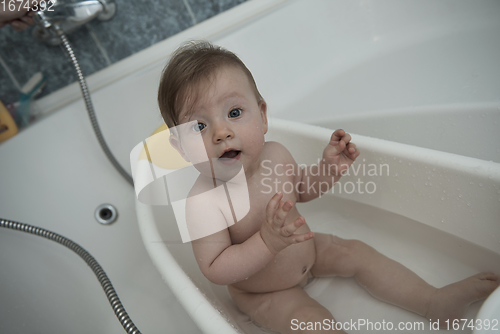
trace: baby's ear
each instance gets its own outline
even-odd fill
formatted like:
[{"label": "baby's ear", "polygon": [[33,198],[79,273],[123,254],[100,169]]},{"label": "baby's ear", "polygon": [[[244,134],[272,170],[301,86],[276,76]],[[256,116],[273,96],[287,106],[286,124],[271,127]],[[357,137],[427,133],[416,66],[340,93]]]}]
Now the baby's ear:
[{"label": "baby's ear", "polygon": [[267,133],[268,128],[267,111],[267,105],[265,101],[264,100],[260,100],[262,101],[259,101],[259,110],[260,110],[263,123],[264,130],[264,134]]},{"label": "baby's ear", "polygon": [[171,146],[175,148],[183,158],[185,161],[190,162],[189,158],[187,157],[180,144],[179,138],[175,135],[170,134],[169,141],[171,145]]}]

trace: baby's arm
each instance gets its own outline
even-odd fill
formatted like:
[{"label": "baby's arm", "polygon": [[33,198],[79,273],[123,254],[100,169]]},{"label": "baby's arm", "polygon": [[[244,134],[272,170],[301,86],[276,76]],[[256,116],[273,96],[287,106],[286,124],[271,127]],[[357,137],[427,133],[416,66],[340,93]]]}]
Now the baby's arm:
[{"label": "baby's arm", "polygon": [[[297,229],[305,223],[304,217],[300,217],[294,221],[285,225],[286,218],[293,205],[292,201],[281,202],[282,194],[278,193],[271,200],[266,209],[266,221],[262,223],[261,229],[244,242],[240,244],[232,244],[228,229],[223,230],[192,242],[195,257],[202,272],[212,283],[223,285],[229,285],[243,280],[255,274],[265,267],[274,257],[279,252],[290,245],[308,240],[315,236],[312,232],[301,234],[293,234]],[[220,219],[224,219],[222,213]]]},{"label": "baby's arm", "polygon": [[322,159],[319,164],[310,166],[305,170],[301,170],[298,194],[298,202],[306,202],[316,198],[330,189],[341,177],[359,155],[360,153],[355,144],[351,142],[351,136],[343,130],[339,129],[332,134],[330,141],[323,153]]}]

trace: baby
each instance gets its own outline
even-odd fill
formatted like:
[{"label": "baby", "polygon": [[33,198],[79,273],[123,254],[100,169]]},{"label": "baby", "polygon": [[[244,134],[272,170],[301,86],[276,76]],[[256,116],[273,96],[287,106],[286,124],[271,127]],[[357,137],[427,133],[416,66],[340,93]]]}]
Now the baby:
[{"label": "baby", "polygon": [[[313,200],[328,190],[324,186],[327,182],[330,188],[361,153],[344,130],[335,130],[326,146],[320,163],[301,170],[289,151],[278,142],[266,142],[264,136],[268,130],[267,105],[258,90],[250,72],[237,56],[226,50],[206,42],[186,44],[175,52],[164,71],[160,82],[158,100],[162,116],[170,129],[193,121],[190,129],[201,136],[209,163],[196,182],[196,193],[217,185],[221,181],[211,177],[217,163],[228,165],[241,163],[248,188],[249,212],[234,224],[227,221],[234,212],[227,214],[214,203],[199,211],[187,201],[186,214],[202,225],[206,218],[223,223],[216,233],[202,236],[191,242],[200,270],[213,284],[228,285],[229,293],[239,308],[256,322],[282,333],[297,333],[301,331],[292,330],[292,320],[303,322],[322,322],[333,317],[331,313],[308,295],[303,289],[310,278],[331,276],[352,277],[375,297],[444,324],[444,320],[461,318],[469,304],[486,297],[498,286],[496,274],[482,273],[439,289],[428,284],[404,266],[386,257],[361,241],[343,239],[336,236],[311,232],[304,217],[298,212],[295,203]],[[272,176],[281,185],[291,182],[296,185],[293,192],[283,190],[272,195],[262,181],[264,176],[269,177],[269,168],[280,171]],[[170,138],[171,144],[189,161],[196,160],[182,136],[174,133]],[[323,184],[323,189],[306,186]]]}]

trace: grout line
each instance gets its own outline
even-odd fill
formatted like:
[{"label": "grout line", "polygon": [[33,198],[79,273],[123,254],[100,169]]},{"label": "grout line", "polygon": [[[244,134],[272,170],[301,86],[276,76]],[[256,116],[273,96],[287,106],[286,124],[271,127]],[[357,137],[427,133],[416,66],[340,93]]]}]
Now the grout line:
[{"label": "grout line", "polygon": [[90,34],[90,35],[96,44],[101,53],[101,54],[104,58],[108,66],[112,65],[112,63],[105,49],[102,45],[97,37],[93,31],[90,25],[88,23],[85,25]]},{"label": "grout line", "polygon": [[184,3],[193,21],[193,25],[196,25],[197,23],[197,21],[193,12],[190,5],[189,6],[188,0],[183,0]]},{"label": "grout line", "polygon": [[16,79],[13,74],[10,70],[6,63],[4,61],[0,55],[0,64],[4,69],[7,73],[8,75],[11,79],[14,84],[15,87],[20,91],[21,91],[21,87],[19,83]]}]

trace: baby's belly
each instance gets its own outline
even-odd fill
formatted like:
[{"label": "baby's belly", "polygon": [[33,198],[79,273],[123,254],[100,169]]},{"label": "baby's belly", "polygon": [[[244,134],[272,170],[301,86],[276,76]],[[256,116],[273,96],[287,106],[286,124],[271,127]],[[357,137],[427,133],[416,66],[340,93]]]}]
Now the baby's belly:
[{"label": "baby's belly", "polygon": [[[265,268],[247,279],[232,285],[234,287],[249,292],[260,293],[283,290],[301,284],[307,279],[309,271],[314,264],[316,255],[315,249],[314,238],[305,242],[289,246],[279,253],[276,256]],[[310,230],[306,223],[295,233],[306,233]]]}]

